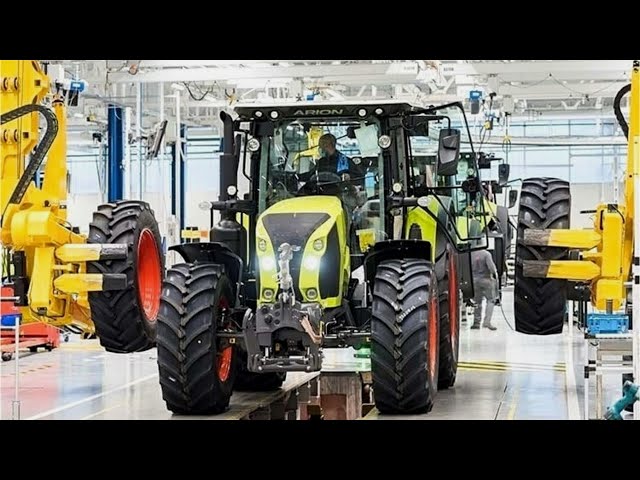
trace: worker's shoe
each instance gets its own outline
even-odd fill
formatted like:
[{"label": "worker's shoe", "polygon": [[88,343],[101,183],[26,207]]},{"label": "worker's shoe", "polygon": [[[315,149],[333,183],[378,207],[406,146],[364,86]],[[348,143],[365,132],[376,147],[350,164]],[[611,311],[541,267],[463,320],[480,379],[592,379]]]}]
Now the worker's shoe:
[{"label": "worker's shoe", "polygon": [[484,327],[492,331],[498,330],[497,329],[497,327],[493,326],[495,325],[489,324],[485,324]]},{"label": "worker's shoe", "polygon": [[475,330],[480,329],[480,324],[474,323],[470,328]]}]

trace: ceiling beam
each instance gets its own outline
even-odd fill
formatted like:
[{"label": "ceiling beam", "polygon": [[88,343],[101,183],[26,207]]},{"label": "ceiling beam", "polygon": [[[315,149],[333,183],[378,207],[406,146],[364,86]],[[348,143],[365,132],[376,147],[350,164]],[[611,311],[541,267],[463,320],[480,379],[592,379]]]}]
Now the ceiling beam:
[{"label": "ceiling beam", "polygon": [[325,79],[325,81],[360,81],[364,78],[378,79],[385,76],[387,81],[398,78],[415,80],[418,73],[418,68],[416,62],[403,62],[392,64],[363,64],[341,65],[316,65],[284,67],[256,67],[242,68],[232,67],[210,68],[195,68],[139,71],[136,75],[132,75],[127,72],[114,72],[109,74],[109,81],[115,83],[125,82],[129,83],[146,82],[177,82],[200,81],[220,81],[246,79],[306,78]]},{"label": "ceiling beam", "polygon": [[322,60],[238,60],[141,60],[139,63],[142,68],[172,68],[181,67],[185,68],[202,67],[233,66],[259,64],[289,64],[296,63],[300,64],[307,63],[320,63],[324,62],[329,63],[332,61]]},{"label": "ceiling beam", "polygon": [[526,74],[533,76],[543,77],[551,73],[559,76],[578,75],[577,79],[584,78],[590,78],[594,72],[606,72],[612,75],[610,78],[614,79],[632,70],[632,60],[568,60],[564,61],[554,60],[552,61],[517,61],[513,62],[497,61],[490,62],[474,61],[467,63],[445,63],[441,64],[442,75],[498,75],[502,78],[506,78],[510,75],[521,74]]},{"label": "ceiling beam", "polygon": [[[526,86],[527,85],[515,86],[507,84],[501,84],[499,88],[499,96],[510,95],[516,100],[552,100],[579,99],[586,95],[593,97],[613,97],[628,82],[612,82],[603,84],[601,83],[573,83],[569,82],[560,84],[556,82],[550,81],[536,85]],[[458,95],[464,98],[468,97],[470,86],[457,86]]]}]

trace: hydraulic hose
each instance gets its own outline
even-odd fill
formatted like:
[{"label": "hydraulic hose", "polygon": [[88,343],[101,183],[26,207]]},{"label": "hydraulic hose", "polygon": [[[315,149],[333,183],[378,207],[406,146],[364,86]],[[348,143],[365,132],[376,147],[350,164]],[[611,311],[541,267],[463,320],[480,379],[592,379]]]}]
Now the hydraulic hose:
[{"label": "hydraulic hose", "polygon": [[631,91],[631,84],[628,84],[621,89],[617,94],[614,100],[614,112],[617,120],[627,140],[629,131],[628,124],[621,110],[621,103],[622,99],[625,95]]},{"label": "hydraulic hose", "polygon": [[0,125],[13,121],[21,117],[34,112],[38,112],[43,115],[46,121],[46,125],[45,132],[39,144],[32,155],[30,162],[25,169],[9,199],[8,204],[19,204],[22,200],[27,190],[29,184],[34,177],[40,167],[56,136],[58,131],[58,122],[54,112],[45,106],[34,104],[29,104],[0,115]]}]

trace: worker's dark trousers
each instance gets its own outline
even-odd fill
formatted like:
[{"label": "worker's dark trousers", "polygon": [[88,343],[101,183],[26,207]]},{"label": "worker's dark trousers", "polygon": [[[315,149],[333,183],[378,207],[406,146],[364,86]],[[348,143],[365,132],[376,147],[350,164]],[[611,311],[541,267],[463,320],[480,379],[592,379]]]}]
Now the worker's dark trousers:
[{"label": "worker's dark trousers", "polygon": [[480,326],[481,322],[482,308],[483,300],[486,300],[486,306],[484,318],[484,327],[491,325],[491,320],[494,307],[495,294],[494,279],[474,278],[474,290],[475,292],[474,301],[476,305],[474,309],[474,326]]}]

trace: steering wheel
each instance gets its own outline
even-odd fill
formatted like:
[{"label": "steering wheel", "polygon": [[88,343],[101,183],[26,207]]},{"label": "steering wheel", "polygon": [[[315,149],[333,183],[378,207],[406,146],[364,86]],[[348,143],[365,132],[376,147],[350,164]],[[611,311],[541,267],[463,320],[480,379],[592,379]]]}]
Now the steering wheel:
[{"label": "steering wheel", "polygon": [[327,171],[321,171],[314,174],[298,191],[299,194],[308,194],[316,192],[328,195],[340,195],[341,191],[340,184],[344,182],[341,177],[335,173]]}]

